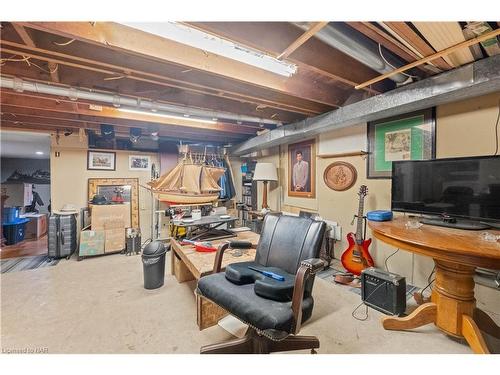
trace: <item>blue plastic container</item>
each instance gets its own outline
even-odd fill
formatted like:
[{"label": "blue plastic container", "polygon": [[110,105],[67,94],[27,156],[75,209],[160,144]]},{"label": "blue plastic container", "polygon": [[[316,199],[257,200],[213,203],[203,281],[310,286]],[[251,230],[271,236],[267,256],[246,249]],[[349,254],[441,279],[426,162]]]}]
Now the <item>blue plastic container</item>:
[{"label": "blue plastic container", "polygon": [[6,245],[12,245],[24,240],[25,234],[25,226],[29,219],[18,219],[13,223],[3,223],[3,233],[6,240]]},{"label": "blue plastic container", "polygon": [[20,207],[5,207],[2,212],[2,222],[4,223],[8,223],[15,222],[19,220]]},{"label": "blue plastic container", "polygon": [[367,212],[367,219],[371,221],[388,221],[392,220],[393,216],[393,215],[392,211],[382,210],[377,210],[373,211]]}]

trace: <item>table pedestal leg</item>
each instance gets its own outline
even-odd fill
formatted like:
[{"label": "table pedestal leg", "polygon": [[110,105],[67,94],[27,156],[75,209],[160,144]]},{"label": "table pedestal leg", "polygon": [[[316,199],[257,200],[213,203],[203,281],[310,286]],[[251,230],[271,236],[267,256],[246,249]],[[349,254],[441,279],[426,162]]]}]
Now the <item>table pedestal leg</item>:
[{"label": "table pedestal leg", "polygon": [[500,338],[500,329],[487,314],[475,307],[474,288],[474,267],[443,261],[435,260],[436,268],[436,274],[435,285],[432,293],[431,302],[422,304],[412,313],[406,317],[401,318],[395,317],[387,317],[382,320],[383,328],[391,330],[403,330],[416,328],[433,322],[441,330],[447,334],[461,339],[465,339],[475,353],[490,353],[479,328],[497,338]]},{"label": "table pedestal leg", "polygon": [[473,278],[475,270],[474,267],[439,260],[435,260],[436,269],[435,284],[433,290],[431,299],[437,306],[436,326],[447,334],[459,338],[463,338],[462,329],[462,319],[463,315],[473,316],[473,312],[475,308],[474,287],[475,283]]},{"label": "table pedestal leg", "polygon": [[435,323],[436,320],[437,308],[436,304],[432,302],[421,304],[417,309],[416,309],[409,315],[405,317],[400,318],[396,317],[387,317],[382,319],[382,324],[384,329],[391,330],[403,330],[416,328],[430,323]]}]

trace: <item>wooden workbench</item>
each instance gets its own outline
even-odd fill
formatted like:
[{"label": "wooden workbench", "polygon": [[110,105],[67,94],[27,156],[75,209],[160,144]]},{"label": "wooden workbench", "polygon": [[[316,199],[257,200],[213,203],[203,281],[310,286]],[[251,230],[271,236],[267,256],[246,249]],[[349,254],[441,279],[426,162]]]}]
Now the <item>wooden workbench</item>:
[{"label": "wooden workbench", "polygon": [[[171,239],[171,272],[177,279],[179,283],[195,280],[212,273],[215,260],[215,252],[197,252],[194,246],[190,245],[181,245],[179,240]],[[227,312],[203,297],[197,295],[197,322],[200,330],[207,328],[216,324]],[[251,261],[255,260],[255,249],[249,249],[243,250],[241,256],[235,256],[237,250],[229,249],[225,251],[222,263],[222,271],[229,264],[233,263]],[[237,233],[236,237],[229,239],[230,240],[249,241],[256,245],[259,239],[259,235],[250,231]],[[223,240],[211,241],[216,248],[221,244],[229,240],[224,238]]]}]

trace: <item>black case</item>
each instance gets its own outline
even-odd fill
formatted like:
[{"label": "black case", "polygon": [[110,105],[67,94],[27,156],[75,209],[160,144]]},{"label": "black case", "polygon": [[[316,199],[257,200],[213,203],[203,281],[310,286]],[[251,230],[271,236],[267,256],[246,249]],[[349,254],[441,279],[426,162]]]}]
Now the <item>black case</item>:
[{"label": "black case", "polygon": [[400,315],[404,313],[406,309],[406,282],[405,278],[399,275],[381,270],[373,267],[362,270],[361,277],[361,296],[365,304],[388,315]]}]

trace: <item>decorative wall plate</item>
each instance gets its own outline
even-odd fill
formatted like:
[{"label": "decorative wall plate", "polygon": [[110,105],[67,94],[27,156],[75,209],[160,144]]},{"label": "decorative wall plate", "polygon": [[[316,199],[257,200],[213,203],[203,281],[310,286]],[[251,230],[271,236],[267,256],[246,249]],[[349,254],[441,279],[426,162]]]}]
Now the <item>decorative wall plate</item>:
[{"label": "decorative wall plate", "polygon": [[343,191],[347,190],[355,184],[357,177],[357,172],[355,168],[352,164],[345,162],[340,161],[338,162],[334,162],[327,167],[324,172],[323,178],[326,185],[333,190],[338,191]]}]

